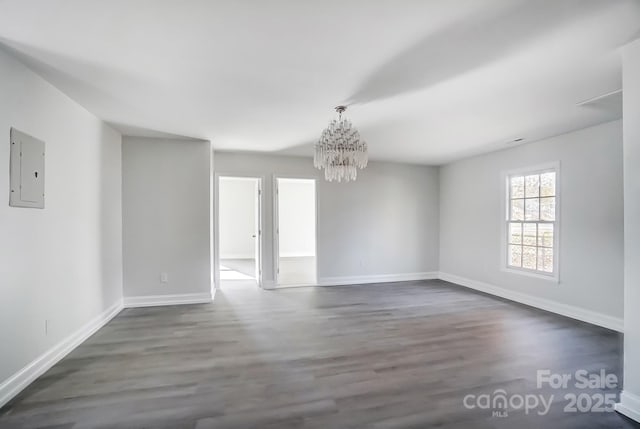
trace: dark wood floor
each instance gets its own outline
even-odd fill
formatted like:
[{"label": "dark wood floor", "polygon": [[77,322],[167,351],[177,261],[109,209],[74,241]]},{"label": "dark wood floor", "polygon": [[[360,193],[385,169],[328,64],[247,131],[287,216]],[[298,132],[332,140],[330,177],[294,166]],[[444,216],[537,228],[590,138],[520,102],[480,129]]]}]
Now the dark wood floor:
[{"label": "dark wood floor", "polygon": [[[565,391],[537,390],[535,379],[538,368],[566,374],[582,367],[595,373],[601,369],[621,376],[621,336],[613,332],[483,295],[438,280],[394,284],[292,289],[269,292],[252,289],[219,291],[213,304],[126,310],[0,411],[0,427],[5,428],[306,428],[579,428],[628,428],[636,426],[616,413],[563,413]],[[498,388],[510,394],[556,394],[555,401],[546,417],[510,409],[508,417],[492,417],[491,410],[465,409],[462,399],[468,394],[491,394]]]}]

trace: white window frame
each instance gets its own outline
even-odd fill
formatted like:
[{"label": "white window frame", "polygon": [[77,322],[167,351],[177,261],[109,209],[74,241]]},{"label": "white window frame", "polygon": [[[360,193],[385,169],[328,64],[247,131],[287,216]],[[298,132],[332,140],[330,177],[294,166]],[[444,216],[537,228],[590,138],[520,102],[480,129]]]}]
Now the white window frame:
[{"label": "white window frame", "polygon": [[[502,271],[536,278],[558,283],[560,282],[559,270],[560,248],[561,212],[561,178],[560,161],[531,166],[502,172],[501,177],[501,199],[502,203],[500,217],[501,242],[500,265]],[[554,254],[553,267],[553,273],[545,273],[541,271],[518,267],[510,266],[508,262],[508,252],[509,238],[508,240],[510,218],[509,214],[510,206],[510,177],[520,175],[524,176],[528,175],[545,173],[552,171],[556,173],[555,194],[555,212],[553,254]]]}]

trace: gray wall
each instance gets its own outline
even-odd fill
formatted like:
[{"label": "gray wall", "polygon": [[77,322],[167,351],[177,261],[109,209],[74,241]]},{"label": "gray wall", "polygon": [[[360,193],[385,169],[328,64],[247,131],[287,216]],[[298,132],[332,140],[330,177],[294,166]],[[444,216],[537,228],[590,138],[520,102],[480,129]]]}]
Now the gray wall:
[{"label": "gray wall", "polygon": [[625,253],[624,283],[625,287],[624,383],[624,390],[621,396],[622,412],[640,422],[640,252],[640,40],[637,40],[623,49],[624,127],[624,195],[625,235],[624,239]]},{"label": "gray wall", "polygon": [[214,168],[216,174],[225,175],[263,176],[265,230],[263,244],[263,257],[264,261],[263,278],[266,284],[274,279],[272,238],[273,234],[273,176],[278,175],[304,178],[317,177],[318,223],[318,280],[341,277],[367,276],[389,274],[408,274],[438,271],[438,169],[432,167],[382,162],[371,162],[365,170],[359,172],[357,181],[348,183],[333,183],[324,181],[321,172],[313,168],[312,160],[308,158],[216,152]]},{"label": "gray wall", "polygon": [[[623,211],[622,178],[622,122],[616,121],[537,142],[449,164],[441,168],[440,209],[440,272],[494,285],[500,288],[618,318],[623,317]],[[559,285],[549,281],[501,271],[501,237],[504,225],[501,201],[504,197],[501,172],[560,160],[560,226]]]},{"label": "gray wall", "polygon": [[[0,383],[51,348],[121,301],[122,294],[121,165],[120,161],[121,135],[8,55],[0,50],[0,190],[0,345]],[[9,132],[11,126],[45,141],[46,205],[42,210],[9,207]],[[45,320],[49,322],[45,333]]]},{"label": "gray wall", "polygon": [[[182,294],[208,293],[211,289],[210,216],[211,194],[211,146],[209,142],[199,141],[124,137],[122,146],[123,226],[124,297],[135,297]],[[168,273],[168,283],[160,283],[160,273]]]}]

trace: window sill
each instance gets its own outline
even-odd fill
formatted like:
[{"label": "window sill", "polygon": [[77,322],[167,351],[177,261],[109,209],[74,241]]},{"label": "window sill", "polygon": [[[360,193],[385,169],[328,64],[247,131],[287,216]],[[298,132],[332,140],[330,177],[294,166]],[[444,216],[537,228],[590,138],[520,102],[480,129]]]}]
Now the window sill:
[{"label": "window sill", "polygon": [[513,269],[515,268],[502,267],[500,270],[507,273],[520,275],[534,278],[546,281],[555,284],[560,284],[559,278],[555,275],[548,275],[540,274],[523,270]]}]

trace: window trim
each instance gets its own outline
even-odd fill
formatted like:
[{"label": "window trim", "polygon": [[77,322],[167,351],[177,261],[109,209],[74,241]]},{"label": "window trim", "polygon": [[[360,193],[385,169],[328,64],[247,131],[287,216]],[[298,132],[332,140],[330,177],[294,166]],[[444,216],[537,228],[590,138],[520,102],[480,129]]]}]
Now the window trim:
[{"label": "window trim", "polygon": [[[500,229],[501,240],[500,259],[500,269],[504,272],[536,278],[556,283],[560,283],[560,242],[561,220],[561,206],[562,202],[561,189],[561,170],[559,161],[540,164],[501,172],[501,183],[500,190],[501,194]],[[556,187],[555,198],[556,216],[554,224],[554,239],[553,248],[554,252],[553,273],[546,274],[540,271],[525,268],[513,267],[508,264],[508,236],[510,187],[509,178],[515,175],[522,175],[539,174],[550,171],[555,171],[556,175]]]}]

